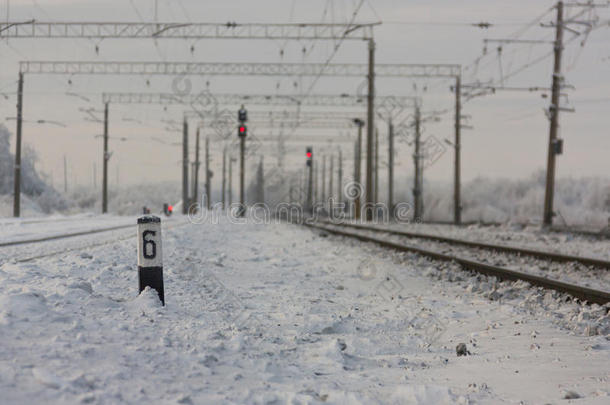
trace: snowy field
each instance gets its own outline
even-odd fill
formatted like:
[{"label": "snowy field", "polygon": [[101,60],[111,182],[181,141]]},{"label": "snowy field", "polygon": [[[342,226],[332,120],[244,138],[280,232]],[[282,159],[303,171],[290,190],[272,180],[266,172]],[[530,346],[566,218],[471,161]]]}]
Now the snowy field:
[{"label": "snowy field", "polygon": [[[517,283],[503,283],[462,272],[451,264],[432,262],[412,254],[397,253],[290,224],[232,224],[222,217],[218,223],[191,224],[178,217],[164,223],[165,307],[161,307],[154,291],[147,290],[138,297],[136,258],[135,218],[94,217],[38,223],[46,234],[82,229],[133,222],[133,229],[0,249],[0,402],[10,404],[115,404],[119,403],[232,404],[453,404],[457,403],[546,404],[606,404],[610,402],[610,321],[606,308],[566,303],[563,296]],[[31,234],[34,224],[2,223],[0,240],[13,240]],[[470,355],[457,357],[456,346],[464,342]],[[594,242],[589,250],[582,239],[581,254],[598,252]]]}]

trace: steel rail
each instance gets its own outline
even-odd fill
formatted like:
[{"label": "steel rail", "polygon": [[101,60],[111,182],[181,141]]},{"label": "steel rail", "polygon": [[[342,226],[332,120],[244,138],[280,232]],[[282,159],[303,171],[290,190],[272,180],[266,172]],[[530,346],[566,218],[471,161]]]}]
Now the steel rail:
[{"label": "steel rail", "polygon": [[[69,248],[38,255],[27,257],[19,258],[15,260],[18,263],[22,263],[40,259],[43,258],[55,256],[60,254],[83,250],[91,249],[110,244],[129,239],[133,237],[133,235],[126,235],[112,240],[96,243],[78,247],[69,247]],[[174,228],[182,226],[189,224],[188,220],[187,222],[173,223],[167,226],[164,226],[163,230],[168,231]]]},{"label": "steel rail", "polygon": [[93,229],[93,230],[80,231],[69,233],[56,235],[52,235],[44,237],[32,239],[25,240],[21,240],[5,242],[0,242],[0,248],[25,244],[38,243],[67,238],[111,231],[128,228],[135,228],[135,224],[129,224],[127,225],[119,225],[110,227]]},{"label": "steel rail", "polygon": [[121,229],[135,226],[130,224],[131,225],[121,225],[105,228],[100,228],[92,230],[82,231],[75,232],[66,234],[54,235],[34,239],[13,241],[5,242],[0,243],[0,248],[5,247],[19,245],[24,244],[37,243],[66,238],[85,235],[98,233]]},{"label": "steel rail", "polygon": [[[541,259],[565,263],[568,262],[577,262],[587,266],[591,266],[610,269],[610,261],[588,257],[576,256],[546,251],[542,251],[514,246],[500,245],[483,242],[472,241],[437,235],[416,233],[414,232],[402,231],[359,224],[343,223],[339,225],[358,229],[386,233],[398,236],[429,240],[484,249],[513,254],[524,255]],[[337,224],[327,223],[333,226]]]},{"label": "steel rail", "polygon": [[573,297],[591,303],[604,305],[610,302],[610,293],[606,291],[602,291],[588,288],[509,269],[441,253],[434,251],[424,249],[360,234],[348,232],[304,221],[304,224],[309,227],[318,229],[338,235],[357,239],[366,242],[371,242],[387,248],[405,252],[410,252],[414,253],[437,260],[458,263],[462,268],[504,280],[517,281],[521,280],[527,282],[532,285],[568,294]]}]

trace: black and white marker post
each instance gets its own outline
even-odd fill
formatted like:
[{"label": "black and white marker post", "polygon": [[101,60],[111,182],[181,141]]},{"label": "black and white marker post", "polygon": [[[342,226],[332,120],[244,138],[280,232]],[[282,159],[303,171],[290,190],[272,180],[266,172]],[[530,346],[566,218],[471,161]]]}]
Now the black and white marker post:
[{"label": "black and white marker post", "polygon": [[161,221],[159,217],[149,215],[138,218],[138,241],[137,245],[138,255],[138,267],[139,289],[140,293],[148,286],[156,290],[163,305],[165,305],[164,294],[163,276],[162,249]]}]

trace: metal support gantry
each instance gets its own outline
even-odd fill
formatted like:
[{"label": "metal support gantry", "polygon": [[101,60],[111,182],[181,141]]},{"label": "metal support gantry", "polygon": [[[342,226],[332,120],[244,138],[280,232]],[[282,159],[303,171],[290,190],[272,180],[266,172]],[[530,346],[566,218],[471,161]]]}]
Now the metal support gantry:
[{"label": "metal support gantry", "polygon": [[[33,74],[94,74],[175,75],[239,75],[248,76],[252,75],[273,76],[330,76],[353,77],[367,77],[369,73],[369,64],[341,63],[326,64],[322,63],[240,63],[208,62],[163,62],[153,61],[145,62],[101,61],[20,61],[19,66],[21,72]],[[461,75],[461,65],[447,64],[374,64],[374,73],[376,77],[415,78],[426,78],[430,77],[445,78],[453,78]]]},{"label": "metal support gantry", "polygon": [[[253,127],[276,128],[291,130],[298,128],[305,129],[327,129],[331,128],[340,129],[348,129],[354,127],[353,118],[365,117],[363,111],[343,111],[339,110],[333,111],[312,111],[308,110],[304,111],[289,111],[285,110],[259,110],[249,111],[249,118],[252,119],[251,124]],[[189,118],[204,118],[212,122],[219,119],[223,112],[216,110],[200,110],[194,109],[185,111],[185,116]]]},{"label": "metal support gantry", "polygon": [[[29,73],[70,74],[151,74],[202,75],[319,76],[367,77],[368,89],[366,96],[367,100],[366,141],[367,154],[366,167],[366,185],[365,202],[367,206],[373,203],[373,168],[372,152],[374,144],[375,77],[418,78],[450,78],[455,80],[454,90],[455,94],[455,144],[454,193],[454,223],[461,224],[461,200],[460,196],[461,170],[460,166],[461,140],[461,66],[453,64],[375,64],[375,42],[369,39],[369,64],[265,63],[208,63],[186,62],[60,62],[28,61],[20,63],[20,71]],[[303,103],[298,96],[285,96],[297,104]],[[366,220],[372,219],[372,210],[368,209]],[[199,100],[193,100],[197,103],[205,102],[201,96]],[[219,104],[220,100],[215,96],[213,100]],[[378,100],[379,105],[384,105],[384,100]]]},{"label": "metal support gantry", "polygon": [[[391,77],[459,77],[460,65],[437,64],[433,65],[421,64],[374,64],[374,41],[369,38],[369,64],[274,64],[266,63],[252,64],[202,63],[180,62],[65,62],[25,61],[20,63],[20,78],[25,74],[78,74],[153,75],[157,74],[166,75],[211,74],[226,75],[263,75],[276,76],[280,75],[323,76],[367,77],[369,90],[366,96],[367,112],[367,156],[372,156],[374,117],[374,80],[376,76]],[[249,104],[284,105],[288,102],[297,105],[341,106],[352,107],[364,104],[364,97],[345,95],[334,96],[322,95],[316,97],[282,96],[213,95],[203,92],[197,95],[191,95],[132,93],[120,93],[113,95],[104,94],[104,103],[124,103],[137,98],[137,103],[174,104],[196,104],[200,107],[241,102],[248,102]],[[367,157],[367,202],[372,202],[372,163]],[[392,101],[402,103],[404,107],[412,107],[413,97],[391,97]],[[383,98],[378,98],[380,105],[384,102]],[[185,103],[185,97],[189,97],[190,101]]]},{"label": "metal support gantry", "polygon": [[340,120],[347,119],[351,120],[357,117],[363,119],[364,115],[362,111],[330,111],[326,110],[318,111],[302,111],[272,110],[270,111],[249,111],[249,117],[257,120],[282,121],[292,120],[307,121],[335,120]]},{"label": "metal support gantry", "polygon": [[354,127],[353,122],[345,117],[341,119],[334,120],[310,121],[274,121],[259,119],[250,122],[250,125],[255,128],[284,128],[288,130],[305,129],[348,129]]},{"label": "metal support gantry", "polygon": [[[365,40],[372,41],[374,26],[381,23],[354,23],[353,19],[349,24],[316,24],[300,23],[278,24],[239,24],[235,22],[220,23],[166,23],[102,22],[40,22],[33,20],[0,23],[0,39],[38,38],[57,39],[76,38],[103,39],[110,38],[133,39],[147,38],[156,40],[165,39],[251,39],[274,40],[278,39],[291,40],[331,40],[335,41],[354,40]],[[19,73],[19,101],[17,107],[17,137],[15,159],[14,188],[14,202],[13,213],[15,217],[20,217],[21,173],[21,141],[23,82],[23,72]]]},{"label": "metal support gantry", "polygon": [[41,22],[34,20],[5,22],[0,23],[0,38],[53,38],[140,39],[271,39],[306,40],[367,40],[373,37],[373,29],[378,23],[335,24],[329,23],[289,23],[281,24],[253,23],[242,24],[234,22],[220,23],[214,23],[196,22],[192,23],[124,22]]},{"label": "metal support gantry", "polygon": [[[245,103],[252,105],[280,106],[284,107],[291,103],[295,105],[308,106],[362,107],[366,104],[362,96],[344,94],[338,95],[312,94],[302,97],[289,95],[261,94],[236,94],[203,92],[199,94],[184,95],[169,93],[102,93],[102,101],[117,104],[170,104],[189,105],[200,108],[205,112],[207,107],[213,107],[221,105],[233,105]],[[401,96],[377,96],[381,103],[385,100],[396,102],[406,108],[413,108],[417,100],[417,97]]]},{"label": "metal support gantry", "polygon": [[[189,200],[188,189],[188,117],[194,118],[212,115],[214,117],[218,100],[225,102],[221,104],[241,104],[244,100],[244,96],[237,94],[228,94],[214,95],[207,93],[203,96],[201,95],[177,96],[173,94],[157,93],[103,93],[102,97],[106,112],[110,104],[153,104],[166,105],[173,104],[190,106],[194,109],[185,112],[182,128],[183,136],[183,176],[183,213],[188,213],[188,205],[184,202]],[[344,106],[361,106],[358,96],[311,95],[303,99],[301,104],[324,105],[328,106],[338,104]],[[286,106],[286,97],[265,95],[246,96],[249,104],[254,104],[274,105]],[[341,128],[350,127],[349,119],[331,121],[327,115],[324,122],[305,122],[299,123],[305,128]],[[410,105],[415,102],[413,97],[401,97],[392,99]],[[269,122],[261,120],[251,123],[260,127],[269,126]],[[103,200],[107,202],[107,191],[103,190]],[[105,133],[107,133],[108,121],[105,115]],[[215,108],[205,110],[206,106]]]}]

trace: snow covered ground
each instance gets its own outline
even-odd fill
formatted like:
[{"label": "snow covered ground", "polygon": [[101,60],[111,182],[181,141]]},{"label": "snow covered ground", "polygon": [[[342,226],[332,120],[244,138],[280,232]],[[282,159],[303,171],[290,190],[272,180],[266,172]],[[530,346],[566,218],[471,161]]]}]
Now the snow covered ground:
[{"label": "snow covered ground", "polygon": [[[0,249],[0,402],[14,404],[62,403],[157,403],[358,404],[551,403],[606,404],[610,401],[610,321],[606,308],[564,302],[562,295],[528,287],[520,283],[503,283],[459,271],[453,264],[439,264],[411,254],[398,253],[289,224],[234,224],[221,217],[219,223],[191,224],[174,217],[164,232],[165,290],[167,306],[162,308],[153,290],[137,295],[135,220],[133,228],[88,239],[74,238]],[[6,240],[20,235],[2,225],[0,237]],[[470,355],[457,357],[455,347],[464,342]],[[20,259],[38,253],[52,255],[25,262]],[[82,219],[96,224],[105,218]]]}]

